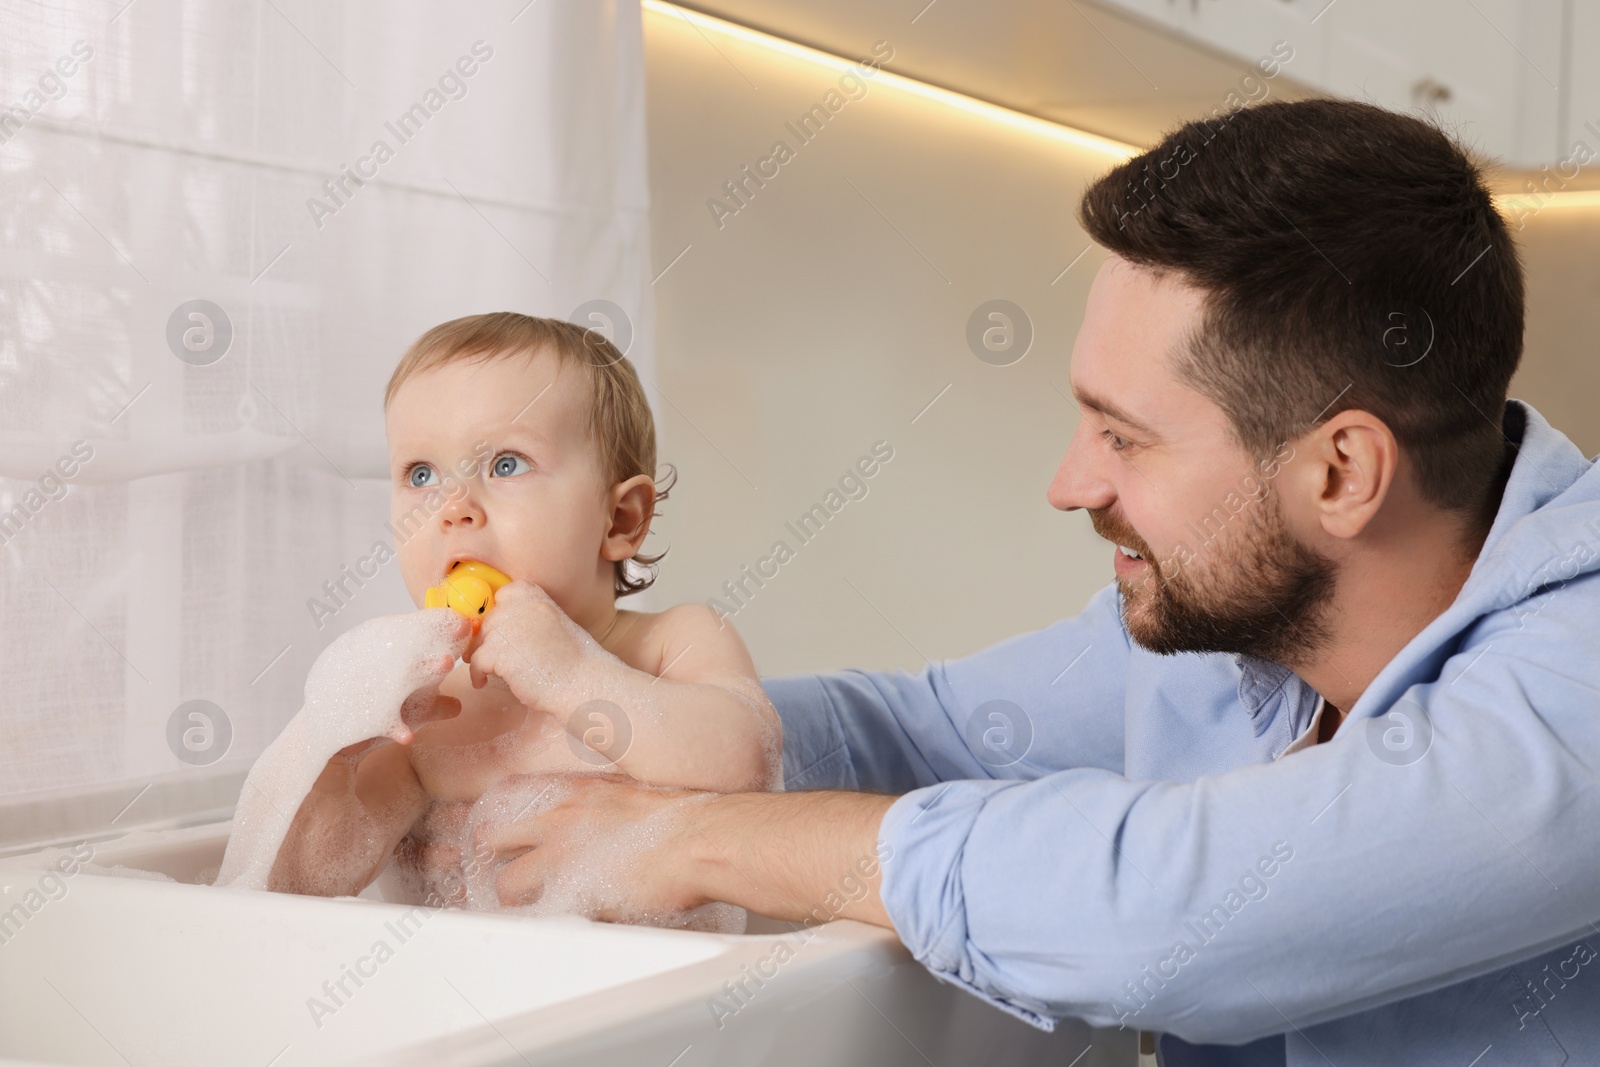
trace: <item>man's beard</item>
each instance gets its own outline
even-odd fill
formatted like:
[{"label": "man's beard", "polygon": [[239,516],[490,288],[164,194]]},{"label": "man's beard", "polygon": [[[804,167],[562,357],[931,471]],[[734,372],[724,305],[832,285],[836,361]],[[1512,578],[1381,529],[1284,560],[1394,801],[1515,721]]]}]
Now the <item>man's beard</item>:
[{"label": "man's beard", "polygon": [[1261,500],[1251,499],[1224,529],[1198,547],[1180,568],[1176,559],[1163,563],[1152,558],[1146,545],[1127,527],[1104,512],[1090,511],[1095,531],[1108,540],[1142,551],[1148,567],[1145,579],[1133,582],[1118,577],[1124,622],[1132,639],[1147,650],[1163,655],[1184,652],[1243,653],[1289,667],[1307,661],[1329,639],[1329,621],[1338,570],[1335,562],[1299,543],[1289,530],[1276,495],[1270,492]]}]

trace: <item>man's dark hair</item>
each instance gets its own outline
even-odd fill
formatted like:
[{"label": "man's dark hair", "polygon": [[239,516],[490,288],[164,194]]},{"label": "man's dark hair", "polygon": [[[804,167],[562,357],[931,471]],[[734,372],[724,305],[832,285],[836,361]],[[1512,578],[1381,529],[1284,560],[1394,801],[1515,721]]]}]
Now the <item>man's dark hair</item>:
[{"label": "man's dark hair", "polygon": [[1345,409],[1366,410],[1387,424],[1415,466],[1421,494],[1440,508],[1467,512],[1477,525],[1492,519],[1505,450],[1501,426],[1508,386],[1521,356],[1525,288],[1518,253],[1474,162],[1449,136],[1424,121],[1362,103],[1312,100],[1265,104],[1182,126],[1155,147],[1111,171],[1086,190],[1079,208],[1080,222],[1093,240],[1127,261],[1176,275],[1207,292],[1204,326],[1176,359],[1180,378],[1222,407],[1240,444],[1259,458]]}]

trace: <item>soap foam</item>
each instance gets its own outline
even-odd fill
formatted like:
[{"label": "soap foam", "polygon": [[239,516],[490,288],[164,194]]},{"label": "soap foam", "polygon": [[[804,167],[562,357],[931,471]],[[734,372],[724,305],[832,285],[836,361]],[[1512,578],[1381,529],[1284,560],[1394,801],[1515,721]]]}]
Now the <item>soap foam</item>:
[{"label": "soap foam", "polygon": [[[367,621],[336,640],[317,660],[306,681],[304,707],[256,762],[246,781],[216,885],[263,889],[293,818],[328,761],[339,750],[369,737],[405,737],[407,716],[431,707],[440,683],[468,642],[466,634],[457,635],[462,617],[449,608],[439,608]],[[571,782],[560,775],[521,775],[504,778],[475,800],[435,802],[381,870],[376,887],[383,900],[537,916],[574,914],[593,919],[602,916],[628,923],[742,934],[747,914],[735,905],[713,903],[685,911],[648,910],[637,902],[633,873],[647,852],[663,840],[680,813],[669,810],[614,832],[581,831],[576,850],[562,869],[550,872],[539,899],[522,906],[502,906],[495,887],[497,875],[515,856],[497,860],[475,843],[478,833],[530,819],[571,795]],[[534,737],[515,730],[467,745],[457,755],[501,764],[526,761],[566,733],[554,724]],[[434,842],[457,850],[454,870],[429,880],[418,842]],[[771,730],[763,739],[774,774],[768,788],[782,789],[779,731]],[[658,721],[662,711],[649,699],[633,702],[630,713]],[[579,642],[589,657],[612,656],[580,630]],[[766,699],[754,681],[750,691],[735,694],[753,708]],[[535,668],[531,682],[548,685],[554,681]],[[340,828],[357,835],[365,826]],[[601,692],[600,699],[624,694]]]},{"label": "soap foam", "polygon": [[432,706],[439,685],[466,646],[470,633],[462,616],[449,608],[438,608],[369,620],[340,636],[319,657],[306,678],[304,706],[254,764],[243,786],[227,848],[214,885],[265,890],[274,861],[297,811],[330,758],[343,748],[369,738],[388,736],[398,741],[410,739],[406,718]]},{"label": "soap foam", "polygon": [[103,876],[167,882],[177,882],[175,878],[160,872],[149,871],[122,865],[101,865],[90,862],[79,865],[79,873]]},{"label": "soap foam", "polygon": [[580,829],[563,867],[549,872],[540,897],[525,905],[502,905],[497,890],[498,876],[517,856],[495,857],[486,846],[474,844],[501,827],[522,823],[554,808],[572,794],[574,775],[562,775],[517,775],[505,778],[471,804],[437,805],[425,820],[428,839],[443,841],[456,852],[457,861],[449,871],[428,881],[415,852],[400,856],[386,873],[385,887],[404,893],[405,900],[467,909],[534,916],[573,915],[636,924],[724,933],[743,933],[747,913],[735,905],[713,903],[685,911],[650,909],[639,904],[634,874],[648,852],[663,841],[683,812],[667,810],[616,830]]}]

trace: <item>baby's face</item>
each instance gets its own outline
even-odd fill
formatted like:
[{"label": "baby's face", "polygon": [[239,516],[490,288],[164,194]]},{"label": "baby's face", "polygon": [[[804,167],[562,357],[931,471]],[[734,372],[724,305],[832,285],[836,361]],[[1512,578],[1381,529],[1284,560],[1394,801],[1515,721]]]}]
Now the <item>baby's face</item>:
[{"label": "baby's face", "polygon": [[610,518],[609,486],[602,484],[598,453],[586,429],[591,388],[581,368],[541,352],[535,356],[513,355],[479,363],[461,362],[430,369],[408,379],[395,394],[385,415],[391,465],[391,515],[403,580],[415,603],[421,606],[427,588],[440,582],[454,561],[468,558],[485,562],[512,577],[537,583],[570,614],[612,587],[612,564],[599,555]]}]

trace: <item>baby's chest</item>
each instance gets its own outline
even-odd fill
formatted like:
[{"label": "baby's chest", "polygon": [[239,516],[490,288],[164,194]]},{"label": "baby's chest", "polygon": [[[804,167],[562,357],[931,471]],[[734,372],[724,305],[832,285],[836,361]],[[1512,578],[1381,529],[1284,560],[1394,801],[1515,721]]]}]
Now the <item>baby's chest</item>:
[{"label": "baby's chest", "polygon": [[574,756],[565,728],[546,713],[523,706],[511,693],[492,682],[481,689],[473,689],[464,673],[457,686],[450,684],[454,676],[441,686],[441,693],[461,701],[461,711],[453,718],[431,723],[418,732],[411,758],[425,789],[437,798],[449,800],[471,799],[507,775],[594,769]]}]

